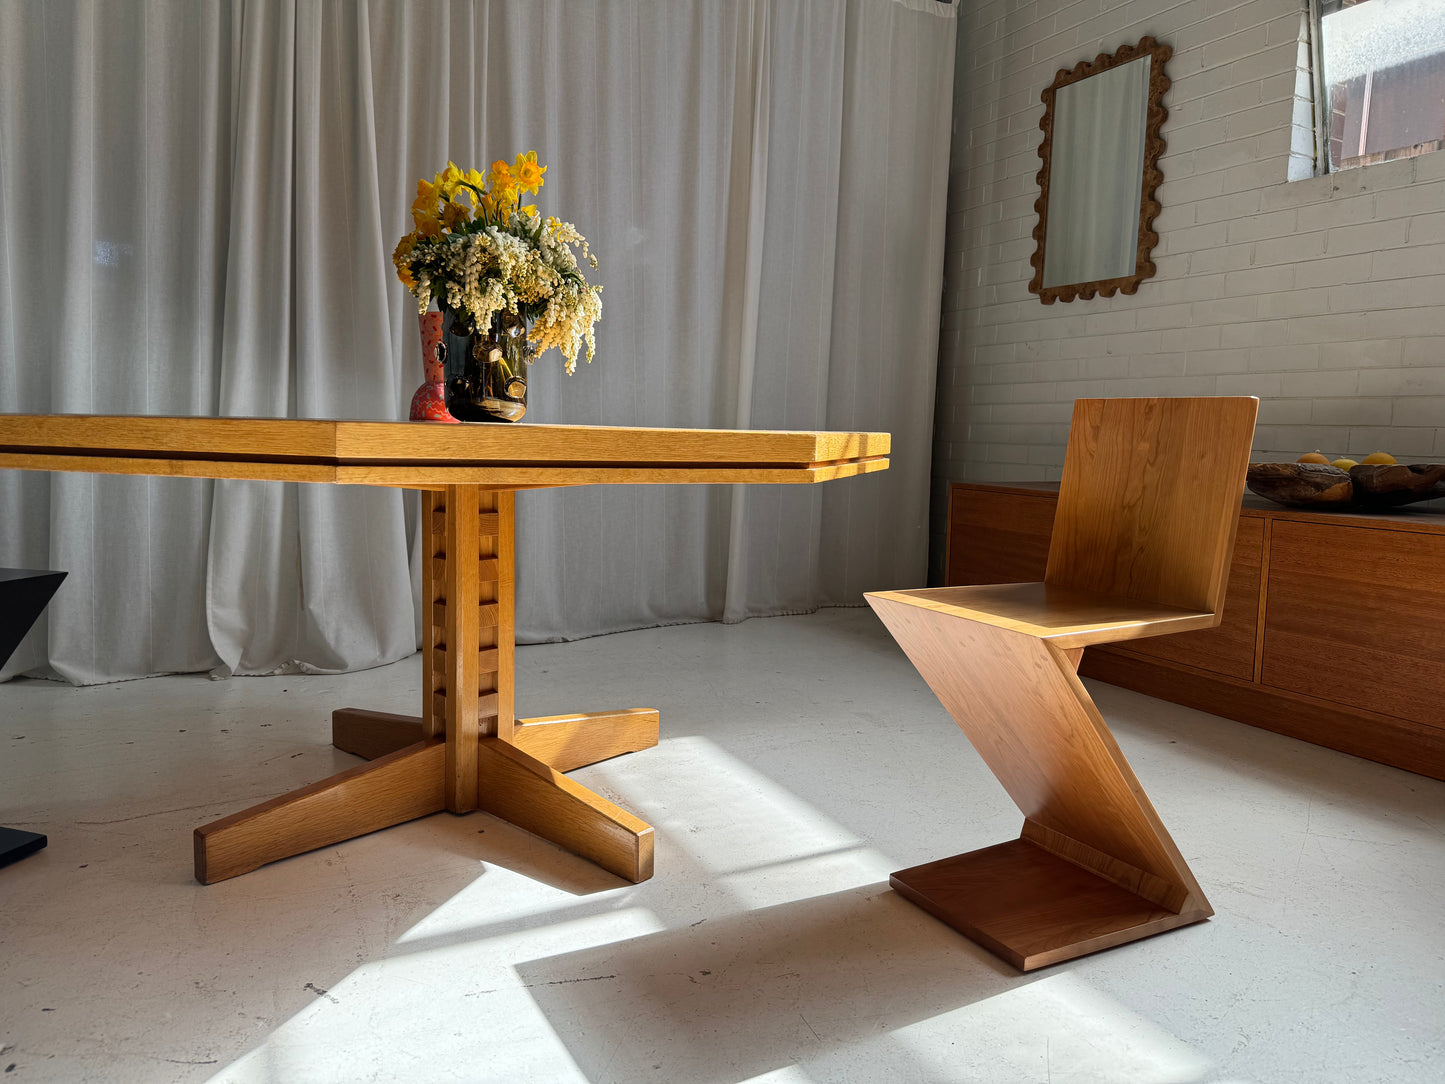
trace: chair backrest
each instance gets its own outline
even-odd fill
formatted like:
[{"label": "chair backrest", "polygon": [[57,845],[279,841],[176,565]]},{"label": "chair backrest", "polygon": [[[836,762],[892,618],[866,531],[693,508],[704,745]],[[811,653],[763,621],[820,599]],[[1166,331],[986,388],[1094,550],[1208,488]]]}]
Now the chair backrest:
[{"label": "chair backrest", "polygon": [[1045,579],[1050,584],[1214,613],[1221,609],[1239,516],[1258,404],[1255,397],[1205,397],[1191,398],[1079,399],[1075,405]]}]

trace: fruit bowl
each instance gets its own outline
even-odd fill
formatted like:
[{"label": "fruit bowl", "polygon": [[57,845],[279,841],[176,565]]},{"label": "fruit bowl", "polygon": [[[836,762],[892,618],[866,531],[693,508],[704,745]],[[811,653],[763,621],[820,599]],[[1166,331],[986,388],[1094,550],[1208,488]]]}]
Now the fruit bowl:
[{"label": "fruit bowl", "polygon": [[1350,472],[1327,464],[1303,463],[1251,463],[1247,469],[1246,484],[1251,491],[1271,501],[1289,507],[1318,508],[1342,510],[1351,507],[1354,493]]},{"label": "fruit bowl", "polygon": [[1361,508],[1384,509],[1445,497],[1445,464],[1391,464],[1387,465],[1360,465],[1350,469],[1349,474],[1353,487],[1355,504]]},{"label": "fruit bowl", "polygon": [[1326,464],[1304,463],[1255,463],[1249,465],[1246,482],[1252,492],[1283,506],[1327,510],[1387,510],[1409,504],[1445,497],[1445,464],[1412,464],[1356,465],[1346,470]]}]

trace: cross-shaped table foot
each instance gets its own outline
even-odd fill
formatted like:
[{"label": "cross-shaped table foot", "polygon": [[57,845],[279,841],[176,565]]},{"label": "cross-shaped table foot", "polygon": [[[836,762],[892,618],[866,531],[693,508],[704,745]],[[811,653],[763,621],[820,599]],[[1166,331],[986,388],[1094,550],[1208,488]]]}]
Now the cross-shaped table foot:
[{"label": "cross-shaped table foot", "polygon": [[[195,876],[201,883],[212,883],[249,872],[265,864],[447,809],[445,801],[446,751],[442,739],[424,737],[422,718],[355,709],[339,709],[333,713],[333,745],[371,761],[199,828],[195,831]],[[650,878],[653,867],[652,827],[561,773],[658,744],[659,714],[650,708],[618,711],[517,720],[511,743],[491,736],[478,738],[478,807],[587,859],[634,883]]]},{"label": "cross-shaped table foot", "polygon": [[268,863],[443,810],[462,813],[480,808],[563,847],[634,883],[652,876],[653,828],[562,774],[566,771],[658,744],[659,718],[656,710],[640,709],[517,720],[513,716],[513,492],[458,485],[424,494],[423,521],[427,529],[423,587],[430,616],[424,642],[422,716],[404,716],[350,708],[333,712],[333,745],[370,760],[365,764],[195,829],[195,878],[207,884],[246,873]]}]

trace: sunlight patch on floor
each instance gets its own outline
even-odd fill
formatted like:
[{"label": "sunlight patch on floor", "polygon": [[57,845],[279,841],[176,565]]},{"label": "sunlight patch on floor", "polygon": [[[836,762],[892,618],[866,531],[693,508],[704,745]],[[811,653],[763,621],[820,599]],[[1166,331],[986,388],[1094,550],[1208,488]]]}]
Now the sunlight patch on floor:
[{"label": "sunlight patch on floor", "polygon": [[967,1006],[896,1030],[890,1040],[908,1049],[914,1069],[932,1069],[923,1075],[948,1080],[955,1067],[948,1051],[957,1043],[989,1050],[994,1061],[994,1080],[1046,1080],[1053,1084],[1149,1080],[1153,1084],[1197,1084],[1210,1078],[1211,1060],[1148,1020],[1071,973],[1057,973]]},{"label": "sunlight patch on floor", "polygon": [[[315,1084],[325,1081],[459,1079],[568,1081],[586,1080],[513,965],[519,961],[575,949],[578,945],[601,946],[661,931],[657,918],[643,909],[629,908],[573,921],[546,923],[529,929],[396,954],[361,967],[327,990],[316,990],[316,1002],[278,1028],[261,1045],[212,1078],[213,1084],[266,1084],[302,1080]],[[437,927],[454,932],[475,915],[476,900],[464,892],[437,913],[452,916]],[[575,982],[606,981],[607,976],[577,976]],[[409,1029],[395,1026],[398,1020],[413,1021]]]}]

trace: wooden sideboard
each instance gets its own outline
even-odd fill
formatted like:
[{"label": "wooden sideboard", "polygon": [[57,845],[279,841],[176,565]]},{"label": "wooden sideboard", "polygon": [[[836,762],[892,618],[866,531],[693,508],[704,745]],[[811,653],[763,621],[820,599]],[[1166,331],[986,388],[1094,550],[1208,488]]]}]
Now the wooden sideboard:
[{"label": "wooden sideboard", "polygon": [[[1445,779],[1445,513],[1407,509],[1388,514],[1301,512],[1245,495],[1221,625],[1217,628],[1087,649],[1080,674],[1434,778]],[[1044,577],[1058,486],[951,484],[945,583],[955,585],[1037,581]]]}]

